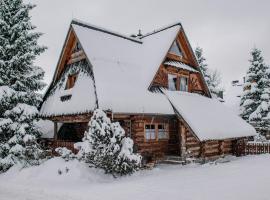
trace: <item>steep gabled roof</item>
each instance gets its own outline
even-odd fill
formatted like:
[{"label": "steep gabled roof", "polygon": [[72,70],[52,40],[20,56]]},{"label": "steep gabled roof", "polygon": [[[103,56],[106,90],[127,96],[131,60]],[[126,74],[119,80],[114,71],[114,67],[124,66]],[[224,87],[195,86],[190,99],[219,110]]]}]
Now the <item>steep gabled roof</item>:
[{"label": "steep gabled roof", "polygon": [[80,43],[89,61],[93,67],[93,71],[96,87],[98,102],[100,108],[105,110],[110,109],[114,112],[125,113],[150,113],[173,114],[173,110],[163,95],[150,92],[147,89],[154,75],[161,63],[176,35],[180,29],[180,26],[176,26],[154,34],[149,37],[142,38],[140,43],[131,41],[115,35],[89,28],[84,27],[77,24],[71,24]]},{"label": "steep gabled roof", "polygon": [[[92,67],[98,105],[102,109],[122,113],[137,113],[160,114],[174,114],[172,107],[164,95],[148,91],[148,87],[172,43],[181,27],[180,25],[171,26],[161,31],[156,32],[140,39],[133,38],[117,33],[113,32],[75,20],[72,20],[70,31],[74,32],[85,53],[90,66]],[[47,104],[48,97],[46,97],[41,109],[41,114],[50,115],[51,112],[46,112],[51,105]],[[62,110],[62,114],[71,114],[68,107],[61,108],[59,105],[58,109]],[[55,73],[53,85],[55,84],[57,75]],[[61,116],[61,110],[56,114]]]}]

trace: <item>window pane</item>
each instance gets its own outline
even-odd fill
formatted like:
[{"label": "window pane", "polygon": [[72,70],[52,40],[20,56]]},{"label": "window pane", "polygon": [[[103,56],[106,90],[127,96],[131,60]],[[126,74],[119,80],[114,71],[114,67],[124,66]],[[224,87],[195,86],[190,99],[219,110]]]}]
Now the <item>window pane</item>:
[{"label": "window pane", "polygon": [[180,56],[182,55],[181,51],[179,47],[176,42],[177,41],[174,41],[169,51],[170,53]]},{"label": "window pane", "polygon": [[168,89],[174,91],[176,90],[177,80],[177,76],[176,75],[168,74]]},{"label": "window pane", "polygon": [[188,91],[188,81],[187,77],[181,77],[180,80],[180,91]]},{"label": "window pane", "polygon": [[159,124],[158,127],[158,138],[161,139],[167,139],[167,135],[166,131],[165,126],[164,124]]},{"label": "window pane", "polygon": [[148,140],[152,140],[156,139],[155,130],[155,125],[145,125],[145,138]]}]

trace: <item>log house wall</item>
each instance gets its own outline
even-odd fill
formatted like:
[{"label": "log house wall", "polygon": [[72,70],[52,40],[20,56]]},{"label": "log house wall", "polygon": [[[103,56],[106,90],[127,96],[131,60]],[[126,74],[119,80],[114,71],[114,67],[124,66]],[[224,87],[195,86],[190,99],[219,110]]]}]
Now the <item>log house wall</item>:
[{"label": "log house wall", "polygon": [[[179,155],[179,143],[177,135],[178,135],[178,131],[177,126],[178,123],[176,119],[172,118],[161,117],[155,116],[157,117],[136,116],[132,116],[131,119],[131,129],[132,137],[134,141],[137,151],[143,155],[149,155],[153,156],[154,159],[159,159],[163,157],[164,155],[168,154],[172,154]],[[153,140],[146,140],[145,137],[145,132],[144,127],[146,123],[168,123],[168,130],[169,138],[167,139],[157,140],[159,139]]]},{"label": "log house wall", "polygon": [[[200,82],[199,79],[200,74],[198,73],[190,73],[189,71],[176,68],[177,67],[167,66],[166,66],[162,64],[159,69],[152,83],[152,87],[156,87],[157,86],[161,87],[168,88],[168,74],[174,74],[178,76],[178,77],[183,76],[189,77],[188,78],[188,92],[195,92],[201,91],[202,94],[206,94],[206,91],[204,91],[203,87]],[[177,89],[179,90],[180,83],[178,78],[177,86],[178,87]]]},{"label": "log house wall", "polygon": [[[107,114],[114,121],[119,121],[122,126],[126,132],[134,140],[134,144],[135,150],[143,155],[151,155],[155,159],[161,159],[165,155],[178,155],[183,157],[187,157],[185,156],[196,158],[211,159],[219,157],[221,155],[227,155],[233,153],[233,139],[218,140],[206,141],[200,142],[195,135],[193,135],[183,121],[181,121],[175,117],[161,116],[154,116],[132,115],[134,116],[126,115],[117,115]],[[144,127],[146,123],[164,123],[168,124],[168,132],[169,138],[160,140],[146,140]],[[82,115],[60,116],[51,118],[49,119],[55,121],[68,123],[73,122],[87,122],[91,119],[91,114],[86,114]]]}]

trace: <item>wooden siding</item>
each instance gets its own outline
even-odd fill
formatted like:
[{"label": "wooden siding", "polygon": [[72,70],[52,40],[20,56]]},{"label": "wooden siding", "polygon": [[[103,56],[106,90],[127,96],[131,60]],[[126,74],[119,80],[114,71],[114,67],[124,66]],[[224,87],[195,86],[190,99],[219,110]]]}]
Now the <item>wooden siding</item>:
[{"label": "wooden siding", "polygon": [[[209,96],[208,91],[206,84],[204,84],[203,78],[201,73],[192,73],[186,70],[175,68],[177,67],[165,66],[161,64],[152,81],[149,88],[151,89],[157,87],[157,86],[162,87],[168,88],[168,74],[175,74],[178,76],[188,76],[189,86],[188,84],[189,90],[189,92],[194,92]],[[183,30],[180,30],[176,38],[176,40],[180,47],[182,52],[183,56],[179,56],[172,54],[168,52],[164,59],[164,61],[168,59],[182,62],[188,65],[192,66],[196,69],[198,69],[198,66],[195,58],[193,54],[192,50],[189,46],[188,41]],[[179,85],[179,83],[176,84]]]},{"label": "wooden siding", "polygon": [[[152,87],[154,87],[154,88],[158,86],[161,87],[168,88],[168,74],[173,74],[178,76],[179,77],[183,76],[188,77],[188,91],[191,92],[199,92],[203,94],[206,94],[206,91],[204,91],[203,86],[199,80],[200,78],[200,74],[198,73],[190,73],[189,71],[176,68],[177,67],[167,66],[166,66],[162,64],[159,69],[152,83]],[[177,85],[179,87],[180,86],[179,79]],[[178,89],[179,91],[179,88],[177,88]]]},{"label": "wooden siding", "polygon": [[[177,129],[177,120],[173,119],[174,118],[158,117],[154,117],[136,116],[132,116],[131,119],[131,131],[133,140],[136,147],[137,151],[143,155],[149,155],[153,156],[154,159],[158,159],[163,157],[164,155],[169,154],[178,154],[179,156],[179,143],[177,139],[177,134],[178,136]],[[146,140],[145,137],[145,131],[144,129],[145,123],[164,123],[168,124],[169,129],[168,132],[169,138],[160,140],[159,139],[153,140]]]},{"label": "wooden siding", "polygon": [[[233,154],[233,146],[237,141],[243,139],[228,139],[222,140],[200,141],[195,134],[191,131],[189,127],[184,121],[173,116],[164,116],[132,115],[122,115],[120,114],[114,115],[111,113],[107,113],[108,117],[112,118],[112,121],[118,121],[124,129],[127,135],[131,137],[134,141],[134,150],[144,156],[149,156],[154,160],[162,159],[166,155],[175,155],[182,156],[183,158],[187,157],[198,158],[208,160],[214,159],[224,155]],[[145,124],[166,124],[167,129],[168,137],[167,139],[161,139],[147,140],[145,137]],[[55,117],[53,119],[59,122],[84,122],[85,125],[90,120],[91,114],[86,114],[84,115],[78,115]]]}]

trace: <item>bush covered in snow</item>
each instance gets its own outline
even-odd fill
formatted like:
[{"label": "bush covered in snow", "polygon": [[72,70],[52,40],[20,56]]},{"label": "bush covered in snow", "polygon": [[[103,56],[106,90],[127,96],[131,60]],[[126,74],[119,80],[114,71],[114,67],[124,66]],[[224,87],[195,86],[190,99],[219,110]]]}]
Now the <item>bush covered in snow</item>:
[{"label": "bush covered in snow", "polygon": [[67,161],[72,160],[76,158],[75,154],[70,150],[65,147],[59,147],[55,149],[55,153],[56,151],[63,159]]},{"label": "bush covered in snow", "polygon": [[102,110],[95,110],[91,119],[89,123],[89,130],[85,133],[85,137],[83,138],[83,142],[77,143],[76,146],[79,150],[79,151],[77,156],[82,160],[98,168],[101,168],[105,170],[105,173],[109,173],[114,175],[114,176],[131,174],[140,168],[141,162],[141,155],[133,153],[133,141],[130,137],[125,137],[125,132],[118,122],[112,123],[110,120]]}]

